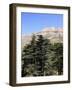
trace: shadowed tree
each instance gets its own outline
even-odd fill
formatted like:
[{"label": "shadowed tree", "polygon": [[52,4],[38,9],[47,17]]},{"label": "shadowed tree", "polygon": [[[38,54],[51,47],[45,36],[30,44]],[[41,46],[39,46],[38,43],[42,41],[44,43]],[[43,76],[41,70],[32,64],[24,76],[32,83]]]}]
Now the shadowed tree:
[{"label": "shadowed tree", "polygon": [[[33,71],[35,67],[34,68],[35,59],[34,55],[35,56],[34,52],[35,54],[35,41],[36,43],[35,39],[35,35],[33,35],[32,38],[31,42],[25,46],[24,47],[22,53],[22,77],[29,75],[30,75],[30,73],[32,74],[31,75],[33,74]],[[32,73],[30,72],[30,71],[32,71]],[[29,69],[29,70],[28,71],[28,69]],[[31,70],[31,69],[32,69],[33,70]]]},{"label": "shadowed tree", "polygon": [[55,54],[53,58],[54,64],[53,62],[53,67],[55,67],[57,69],[58,73],[58,75],[61,75],[63,72],[63,44],[61,43],[55,43],[54,45],[54,49],[53,47]]},{"label": "shadowed tree", "polygon": [[63,73],[63,44],[61,43],[55,43],[54,45],[50,43],[50,40],[46,39],[41,35],[36,35],[38,36],[33,35],[32,38],[32,40],[25,46],[24,47],[22,51],[22,70],[21,74],[22,73],[21,75],[22,77],[27,76],[44,76],[53,75],[57,75],[57,71],[59,76],[60,75]]},{"label": "shadowed tree", "polygon": [[36,44],[36,48],[37,46],[36,51],[36,61],[37,71],[39,75],[40,76],[44,76],[45,74],[46,66],[48,58],[48,54],[50,43],[50,41],[49,40],[44,38],[42,35],[38,35],[38,38]]}]

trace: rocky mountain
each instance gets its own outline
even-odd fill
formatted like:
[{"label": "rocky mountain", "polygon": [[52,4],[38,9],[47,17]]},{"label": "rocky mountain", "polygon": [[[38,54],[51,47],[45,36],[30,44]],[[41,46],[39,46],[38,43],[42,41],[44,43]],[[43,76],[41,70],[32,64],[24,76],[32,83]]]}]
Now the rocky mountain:
[{"label": "rocky mountain", "polygon": [[[45,28],[39,32],[33,34],[38,35],[43,35],[43,37],[48,39],[52,42],[50,43],[55,43],[59,42],[62,43],[63,41],[63,29],[57,28],[58,29],[54,28]],[[32,35],[26,36],[23,35],[22,38],[22,47],[29,43],[31,41],[32,37]]]}]

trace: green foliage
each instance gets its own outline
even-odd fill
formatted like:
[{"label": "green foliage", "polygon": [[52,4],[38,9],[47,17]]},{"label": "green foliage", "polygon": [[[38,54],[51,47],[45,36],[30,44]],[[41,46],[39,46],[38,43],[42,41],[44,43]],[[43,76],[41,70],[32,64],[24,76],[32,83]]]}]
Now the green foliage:
[{"label": "green foliage", "polygon": [[59,74],[57,75],[61,75],[63,71],[63,44],[61,43],[55,43],[54,45],[50,43],[50,40],[46,39],[41,35],[36,36],[34,35],[33,34],[31,42],[25,46],[24,47],[22,53],[22,75],[21,73],[22,77],[27,76],[44,76],[55,75]]},{"label": "green foliage", "polygon": [[[35,51],[35,44],[36,40],[35,42],[35,36],[33,35],[31,43],[27,44],[29,45],[24,46],[22,53],[22,77],[27,75],[28,73],[27,74],[26,69],[28,69],[33,66],[30,66],[33,65],[35,62],[35,56],[34,58],[35,54],[34,55]],[[31,65],[29,66],[28,67],[29,64]]]},{"label": "green foliage", "polygon": [[61,75],[63,72],[63,44],[61,43],[58,43],[54,44],[54,52],[55,52],[54,56],[54,60],[52,61],[54,61],[53,66],[54,67],[58,70],[58,75]]}]

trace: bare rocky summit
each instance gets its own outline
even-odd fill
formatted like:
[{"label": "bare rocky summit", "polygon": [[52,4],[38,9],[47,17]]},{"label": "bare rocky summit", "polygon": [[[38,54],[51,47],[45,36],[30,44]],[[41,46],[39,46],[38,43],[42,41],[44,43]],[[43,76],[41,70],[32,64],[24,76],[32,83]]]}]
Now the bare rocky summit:
[{"label": "bare rocky summit", "polygon": [[[58,43],[58,42],[62,43],[63,41],[63,29],[59,28],[45,28],[39,32],[33,34],[38,35],[43,35],[43,37],[50,40],[52,44],[53,43]],[[32,35],[27,35],[29,36],[22,35],[22,47],[29,43],[31,41],[32,37]]]}]

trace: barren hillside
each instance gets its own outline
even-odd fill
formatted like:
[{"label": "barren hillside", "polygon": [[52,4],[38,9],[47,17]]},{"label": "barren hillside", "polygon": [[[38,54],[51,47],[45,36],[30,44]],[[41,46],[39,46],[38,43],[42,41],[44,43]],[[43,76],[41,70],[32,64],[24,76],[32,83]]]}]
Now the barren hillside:
[{"label": "barren hillside", "polygon": [[[61,42],[62,44],[63,40],[63,30],[61,29],[49,28],[45,28],[39,32],[33,34],[38,35],[43,35],[44,38],[50,39],[51,43],[54,43]],[[27,36],[24,36],[23,34],[22,39],[22,47],[29,43],[31,41],[32,37],[31,35]]]}]

